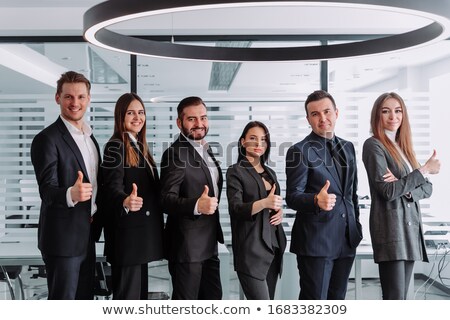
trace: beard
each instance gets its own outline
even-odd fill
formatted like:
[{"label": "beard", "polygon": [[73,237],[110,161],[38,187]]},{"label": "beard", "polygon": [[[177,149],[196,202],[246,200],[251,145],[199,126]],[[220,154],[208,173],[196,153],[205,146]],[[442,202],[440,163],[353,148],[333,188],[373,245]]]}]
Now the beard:
[{"label": "beard", "polygon": [[[182,131],[185,136],[192,140],[202,140],[207,134],[209,130],[209,127],[194,127],[190,129],[185,128],[182,123]],[[199,129],[203,129],[204,130],[199,130]]]}]

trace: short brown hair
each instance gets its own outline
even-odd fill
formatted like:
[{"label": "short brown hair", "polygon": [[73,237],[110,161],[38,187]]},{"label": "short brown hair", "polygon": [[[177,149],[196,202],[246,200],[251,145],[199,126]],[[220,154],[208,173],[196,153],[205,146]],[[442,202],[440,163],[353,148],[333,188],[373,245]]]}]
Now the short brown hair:
[{"label": "short brown hair", "polygon": [[61,95],[63,84],[68,83],[85,83],[88,90],[88,94],[90,94],[91,84],[89,80],[82,74],[78,73],[74,71],[68,71],[64,73],[62,73],[60,78],[57,82],[57,89],[56,93]]},{"label": "short brown hair", "polygon": [[334,109],[336,109],[336,104],[334,98],[327,92],[323,90],[317,90],[308,95],[304,105],[306,114],[307,117],[308,115],[307,105],[311,102],[318,101],[326,98],[330,99],[333,105]]}]

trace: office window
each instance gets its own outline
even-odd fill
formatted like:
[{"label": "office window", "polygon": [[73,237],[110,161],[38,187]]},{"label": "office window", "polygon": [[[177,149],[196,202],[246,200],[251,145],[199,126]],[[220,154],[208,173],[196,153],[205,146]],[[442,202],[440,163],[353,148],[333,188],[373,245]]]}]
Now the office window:
[{"label": "office window", "polygon": [[36,227],[38,222],[40,203],[35,176],[30,156],[30,149],[33,138],[41,130],[56,120],[60,112],[59,106],[55,102],[56,81],[64,71],[73,70],[84,74],[92,83],[92,102],[86,116],[92,125],[101,147],[112,134],[114,102],[122,92],[129,91],[129,56],[98,49],[83,43],[17,43],[17,44],[0,44],[0,75],[1,79],[0,100],[0,235],[8,234],[8,240],[37,241]]},{"label": "office window", "polygon": [[400,94],[405,101],[408,111],[412,128],[414,147],[418,161],[423,165],[431,155],[434,148],[438,151],[438,156],[442,163],[441,173],[430,176],[433,186],[432,198],[421,200],[422,211],[426,219],[448,221],[448,216],[445,202],[447,179],[449,172],[445,163],[450,162],[450,154],[449,149],[446,145],[445,130],[449,113],[448,109],[448,80],[450,76],[450,40],[442,42],[424,47],[402,52],[365,57],[330,61],[328,73],[329,81],[329,91],[337,97],[337,103],[345,109],[350,106],[358,116],[359,122],[354,124],[358,126],[356,143],[359,162],[359,185],[360,195],[369,195],[366,173],[361,158],[362,145],[370,135],[370,112],[376,98],[383,92],[394,91]]}]

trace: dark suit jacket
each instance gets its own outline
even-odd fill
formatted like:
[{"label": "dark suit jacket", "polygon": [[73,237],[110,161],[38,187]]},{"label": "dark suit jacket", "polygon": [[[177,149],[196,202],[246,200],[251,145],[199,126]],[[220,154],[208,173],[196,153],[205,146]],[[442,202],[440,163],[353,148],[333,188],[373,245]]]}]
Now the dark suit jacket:
[{"label": "dark suit jacket", "polygon": [[[272,247],[271,236],[270,213],[270,209],[265,209],[258,213],[253,215],[251,214],[253,202],[267,197],[267,192],[264,183],[252,165],[247,160],[242,160],[228,169],[227,174],[227,194],[231,221],[232,237],[232,244],[235,270],[251,276],[257,279],[265,280],[270,266],[273,260],[275,254]],[[281,255],[283,255],[286,245],[286,237],[282,225],[280,224],[276,226],[276,233]],[[276,183],[276,194],[280,195],[280,186],[277,181],[275,172],[266,166],[265,169]],[[280,261],[280,270],[283,261]]]},{"label": "dark suit jacket", "polygon": [[[416,169],[411,172],[405,162],[399,167],[382,143],[375,138],[371,137],[365,141],[363,148],[363,160],[367,172],[371,196],[370,221],[370,230],[375,262],[402,260],[419,260],[428,261],[422,231],[422,221],[419,200],[430,197],[432,192],[432,184]],[[383,181],[383,176],[387,171],[388,167],[398,181],[388,183]],[[409,192],[411,197],[406,197]]]},{"label": "dark suit jacket", "polygon": [[[204,190],[206,184],[209,188],[209,196],[214,197],[214,191],[212,179],[206,163],[189,142],[181,134],[178,138],[163,154],[161,162],[161,198],[164,212],[168,215],[165,230],[166,255],[169,261],[178,262],[199,262],[210,258],[218,253],[217,242],[224,243],[222,230],[220,225],[218,209],[213,215],[194,215],[194,207]],[[219,200],[223,182],[221,170],[218,163],[214,160],[219,172]]]},{"label": "dark suit jacket", "polygon": [[[342,145],[347,166],[344,187],[342,186],[334,164],[325,145],[325,139],[312,132],[305,139],[291,147],[288,151],[286,159],[287,190],[286,201],[288,206],[297,211],[291,235],[291,246],[290,251],[299,255],[331,258],[339,256],[343,243],[344,238],[352,248],[356,248],[362,238],[361,226],[359,222],[359,212],[357,192],[357,171],[354,147],[352,143],[336,137],[337,141]],[[336,195],[336,203],[331,211],[321,211],[314,204],[314,195],[318,194],[325,184],[327,179],[331,182],[328,192]],[[346,234],[346,225],[348,225],[348,234],[346,238],[342,236]]]},{"label": "dark suit jacket", "polygon": [[[43,254],[59,256],[78,256],[83,254],[87,251],[91,227],[95,225],[94,232],[97,238],[102,230],[97,223],[101,208],[101,204],[96,200],[98,210],[94,217],[94,225],[90,224],[91,210],[91,201],[80,202],[70,209],[67,205],[66,196],[67,189],[75,183],[78,177],[77,171],[83,172],[83,182],[89,183],[88,174],[80,151],[61,118],[58,118],[55,122],[40,132],[33,140],[31,148],[31,160],[34,168],[42,201],[40,212],[38,231],[38,246]],[[101,158],[96,140],[91,136],[97,148],[99,163]],[[99,177],[98,186],[101,182]]]},{"label": "dark suit jacket", "polygon": [[[105,219],[105,255],[108,261],[117,265],[136,265],[163,259],[163,231],[164,227],[163,214],[159,204],[160,186],[158,172],[154,166],[152,175],[150,166],[139,151],[139,167],[130,167],[126,165],[126,156],[122,142],[118,140],[110,140],[105,146],[102,167],[104,182],[103,192]],[[132,190],[132,182],[138,186],[138,196],[143,198],[143,206],[139,211],[126,213],[123,207],[123,202]]]}]

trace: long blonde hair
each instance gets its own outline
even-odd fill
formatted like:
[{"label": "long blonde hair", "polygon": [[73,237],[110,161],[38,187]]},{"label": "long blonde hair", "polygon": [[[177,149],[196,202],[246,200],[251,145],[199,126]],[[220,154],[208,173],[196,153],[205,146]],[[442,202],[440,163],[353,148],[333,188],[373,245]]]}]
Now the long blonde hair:
[{"label": "long blonde hair", "polygon": [[403,99],[396,92],[387,92],[379,96],[375,101],[372,109],[370,122],[371,124],[371,129],[373,136],[381,142],[392,156],[399,167],[403,165],[402,157],[394,144],[387,136],[381,120],[382,112],[382,108],[386,100],[393,98],[398,101],[402,109],[402,122],[396,133],[395,140],[401,150],[404,154],[406,158],[414,169],[420,167],[415,155],[412,144],[412,137],[410,124],[406,107]]}]

